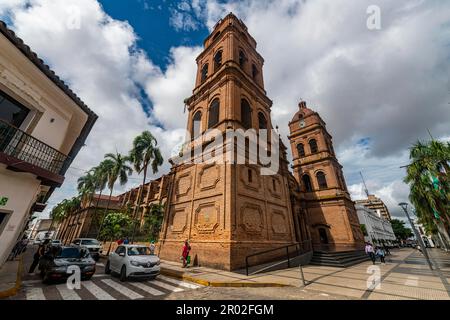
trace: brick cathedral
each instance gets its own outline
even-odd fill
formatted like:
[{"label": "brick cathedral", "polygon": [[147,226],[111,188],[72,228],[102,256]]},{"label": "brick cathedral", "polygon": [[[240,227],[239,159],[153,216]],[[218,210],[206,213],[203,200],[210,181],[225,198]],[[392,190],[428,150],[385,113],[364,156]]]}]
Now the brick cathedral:
[{"label": "brick cathedral", "polygon": [[[290,132],[289,138],[293,157],[293,174],[288,169],[289,163],[286,158],[286,149],[281,142],[279,171],[273,175],[261,175],[261,164],[204,163],[173,164],[167,189],[166,211],[160,237],[160,255],[162,259],[179,261],[183,241],[189,238],[192,248],[191,256],[196,264],[229,270],[241,269],[245,264],[245,257],[251,254],[292,244],[310,242],[314,251],[348,251],[362,249],[363,239],[354,205],[348,193],[341,167],[333,150],[332,138],[319,114],[308,108],[305,102],[300,102],[298,111],[289,124]],[[231,13],[217,23],[213,31],[204,42],[204,49],[197,59],[198,70],[193,95],[185,101],[189,113],[187,127],[193,138],[212,128],[223,131],[240,129],[272,129],[271,114],[272,101],[267,97],[264,87],[263,69],[264,59],[256,50],[256,41],[248,32],[243,22]],[[195,145],[195,138],[186,143]]]}]

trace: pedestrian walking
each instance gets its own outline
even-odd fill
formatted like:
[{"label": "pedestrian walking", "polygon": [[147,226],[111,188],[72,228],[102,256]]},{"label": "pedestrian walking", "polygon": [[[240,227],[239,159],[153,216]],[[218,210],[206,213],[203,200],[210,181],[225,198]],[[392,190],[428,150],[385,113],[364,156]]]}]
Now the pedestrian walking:
[{"label": "pedestrian walking", "polygon": [[189,253],[191,249],[191,247],[188,240],[185,240],[184,246],[183,247],[182,252],[183,268],[187,267],[188,266],[190,262],[190,258]]},{"label": "pedestrian walking", "polygon": [[380,263],[386,264],[385,263],[385,252],[383,248],[379,247],[378,247],[376,251],[376,256],[379,257],[380,261]]},{"label": "pedestrian walking", "polygon": [[374,249],[371,243],[367,242],[365,247],[365,251],[367,255],[368,254],[373,263],[374,265],[376,260],[376,259],[374,251]]},{"label": "pedestrian walking", "polygon": [[385,252],[386,255],[390,255],[390,252],[389,247],[384,244],[383,243],[383,248]]},{"label": "pedestrian walking", "polygon": [[29,272],[30,273],[34,273],[34,271],[39,262],[40,258],[46,254],[47,246],[50,241],[51,240],[47,239],[41,244],[40,244],[38,248],[33,257],[33,261],[30,267]]}]

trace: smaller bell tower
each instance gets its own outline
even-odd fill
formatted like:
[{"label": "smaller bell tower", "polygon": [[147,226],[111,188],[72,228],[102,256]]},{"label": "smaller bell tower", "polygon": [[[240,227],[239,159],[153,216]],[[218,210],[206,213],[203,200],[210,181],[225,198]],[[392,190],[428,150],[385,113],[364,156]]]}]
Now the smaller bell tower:
[{"label": "smaller bell tower", "polygon": [[356,210],[348,192],[341,166],[338,161],[333,146],[332,137],[326,129],[326,124],[318,113],[308,108],[305,101],[300,101],[299,110],[289,124],[290,130],[290,140],[293,158],[293,167],[294,175],[300,186],[301,190],[305,195],[306,208],[309,216],[311,234],[314,250],[319,251],[342,251],[360,249],[364,246],[364,240],[357,217]]}]

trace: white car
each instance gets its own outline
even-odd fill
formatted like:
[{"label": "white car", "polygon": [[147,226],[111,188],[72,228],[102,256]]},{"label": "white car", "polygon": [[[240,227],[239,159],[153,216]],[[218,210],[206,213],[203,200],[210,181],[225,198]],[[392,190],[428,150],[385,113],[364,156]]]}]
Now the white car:
[{"label": "white car", "polygon": [[108,258],[105,268],[105,273],[108,274],[112,272],[120,274],[120,281],[126,281],[127,278],[148,278],[155,279],[160,273],[160,261],[159,257],[151,253],[150,248],[142,245],[120,245]]},{"label": "white car", "polygon": [[102,247],[101,243],[98,240],[90,238],[77,238],[72,241],[72,244],[78,246],[86,247],[89,251],[92,257],[95,261],[98,261],[100,257],[100,251]]}]

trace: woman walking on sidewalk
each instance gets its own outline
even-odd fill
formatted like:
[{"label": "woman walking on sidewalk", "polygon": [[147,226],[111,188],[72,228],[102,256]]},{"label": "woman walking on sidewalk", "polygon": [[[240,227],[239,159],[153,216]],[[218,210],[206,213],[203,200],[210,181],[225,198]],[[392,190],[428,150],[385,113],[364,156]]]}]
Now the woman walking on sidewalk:
[{"label": "woman walking on sidewalk", "polygon": [[191,249],[191,247],[188,240],[185,240],[185,241],[182,252],[183,268],[187,267],[190,261],[188,261],[189,259],[189,253]]},{"label": "woman walking on sidewalk", "polygon": [[378,247],[376,251],[376,256],[380,258],[380,263],[386,264],[385,263],[385,253],[384,249],[383,249],[380,247]]}]

